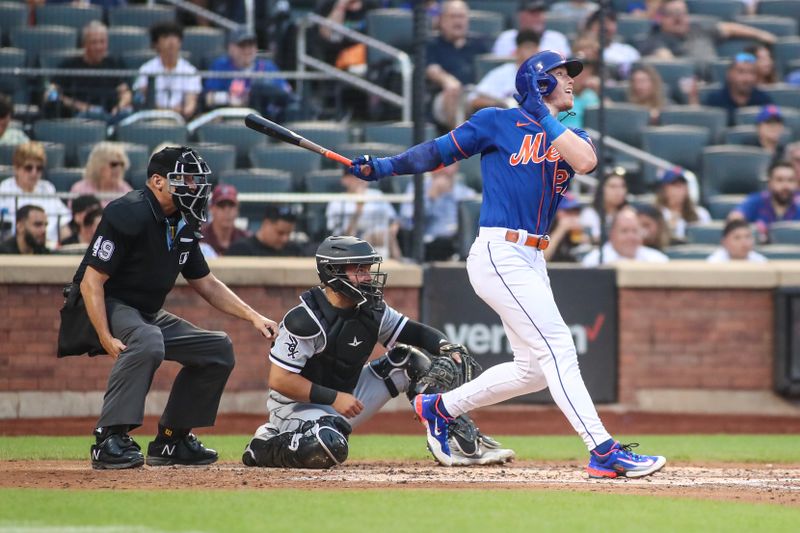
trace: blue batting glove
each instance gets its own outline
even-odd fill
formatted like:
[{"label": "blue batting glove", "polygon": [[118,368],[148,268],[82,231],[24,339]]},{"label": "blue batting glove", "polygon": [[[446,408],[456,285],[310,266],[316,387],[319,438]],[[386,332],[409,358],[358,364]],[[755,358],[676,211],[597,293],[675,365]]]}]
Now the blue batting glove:
[{"label": "blue batting glove", "polygon": [[351,162],[350,172],[357,177],[365,181],[377,181],[384,177],[393,174],[392,165],[388,158],[375,158],[369,155],[365,155],[354,159]]},{"label": "blue batting glove", "polygon": [[548,116],[550,116],[550,112],[543,100],[538,84],[534,79],[533,82],[528,84],[528,91],[524,98],[519,97],[519,95],[515,95],[515,97],[522,108],[533,116],[537,121],[541,121]]}]

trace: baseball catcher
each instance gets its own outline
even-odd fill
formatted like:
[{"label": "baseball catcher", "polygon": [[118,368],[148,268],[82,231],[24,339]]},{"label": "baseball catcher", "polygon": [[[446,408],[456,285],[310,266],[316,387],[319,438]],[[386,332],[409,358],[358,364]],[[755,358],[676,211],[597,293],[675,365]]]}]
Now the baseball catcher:
[{"label": "baseball catcher", "polygon": [[[332,236],[319,245],[316,255],[317,270],[322,286],[314,287],[300,295],[300,304],[288,312],[279,326],[279,332],[270,353],[269,397],[267,404],[270,419],[258,429],[244,451],[242,461],[247,466],[324,469],[343,463],[348,455],[348,439],[351,431],[374,414],[391,398],[404,392],[410,400],[420,393],[446,392],[471,379],[478,366],[463,346],[449,342],[440,331],[405,317],[382,300],[387,273],[379,271],[382,259],[368,242],[354,237]],[[481,433],[469,417],[463,415],[450,423],[449,432],[453,455],[450,465],[502,464],[514,458],[514,452]],[[365,364],[378,341],[389,349],[382,357]]]}]

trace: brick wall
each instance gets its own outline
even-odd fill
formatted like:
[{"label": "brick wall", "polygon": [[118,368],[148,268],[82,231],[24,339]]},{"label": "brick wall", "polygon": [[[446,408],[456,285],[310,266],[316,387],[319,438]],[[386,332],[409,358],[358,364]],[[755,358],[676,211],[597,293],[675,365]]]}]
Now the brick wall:
[{"label": "brick wall", "polygon": [[[0,285],[0,392],[29,391],[105,391],[111,360],[106,356],[56,358],[56,350],[62,285],[22,284]],[[250,323],[226,315],[214,309],[187,286],[178,286],[172,291],[165,305],[166,309],[203,328],[226,331],[233,340],[237,363],[225,391],[231,392],[264,390],[266,385],[268,345]],[[236,286],[234,291],[261,313],[277,321],[292,307],[298,303],[298,296],[305,287]],[[418,288],[396,288],[387,290],[387,300],[397,309],[411,318],[418,318]],[[168,390],[179,367],[176,363],[165,362],[157,373],[151,390]]]},{"label": "brick wall", "polygon": [[619,336],[619,399],[620,403],[635,404],[637,389],[683,389],[768,390],[772,389],[772,377],[774,346],[774,302],[772,290],[634,289],[621,288],[619,294],[620,331]]}]

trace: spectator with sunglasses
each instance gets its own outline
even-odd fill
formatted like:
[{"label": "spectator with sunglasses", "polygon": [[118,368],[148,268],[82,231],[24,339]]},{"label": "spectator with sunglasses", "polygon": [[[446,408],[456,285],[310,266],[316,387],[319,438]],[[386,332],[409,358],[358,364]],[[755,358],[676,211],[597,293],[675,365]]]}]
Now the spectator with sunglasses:
[{"label": "spectator with sunglasses", "polygon": [[47,229],[47,242],[58,242],[58,230],[60,225],[69,221],[71,213],[66,205],[56,195],[55,185],[41,177],[46,165],[46,155],[43,145],[38,142],[29,142],[17,146],[14,152],[12,160],[14,176],[8,178],[0,182],[0,210],[9,213],[16,213],[19,208],[27,204],[38,206],[46,212],[49,221]]},{"label": "spectator with sunglasses", "polygon": [[131,166],[122,144],[104,141],[97,144],[90,153],[84,172],[84,177],[70,188],[70,192],[79,195],[106,195],[100,199],[103,207],[107,206],[112,200],[123,195],[132,190],[131,186],[124,180],[125,172]]},{"label": "spectator with sunglasses", "polygon": [[48,222],[47,217],[43,209],[35,205],[23,205],[16,213],[16,234],[0,244],[0,254],[30,255],[35,254],[46,254],[51,253],[45,244]]}]

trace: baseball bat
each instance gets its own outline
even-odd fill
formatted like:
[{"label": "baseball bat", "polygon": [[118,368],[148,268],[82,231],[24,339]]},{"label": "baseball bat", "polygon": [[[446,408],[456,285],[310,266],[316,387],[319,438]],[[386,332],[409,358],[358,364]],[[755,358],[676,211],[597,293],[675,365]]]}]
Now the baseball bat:
[{"label": "baseball bat", "polygon": [[307,139],[285,127],[256,114],[252,113],[245,117],[245,124],[248,128],[274,138],[280,141],[295,145],[319,154],[325,157],[349,167],[352,163],[349,159],[333,151],[323,147]]}]

